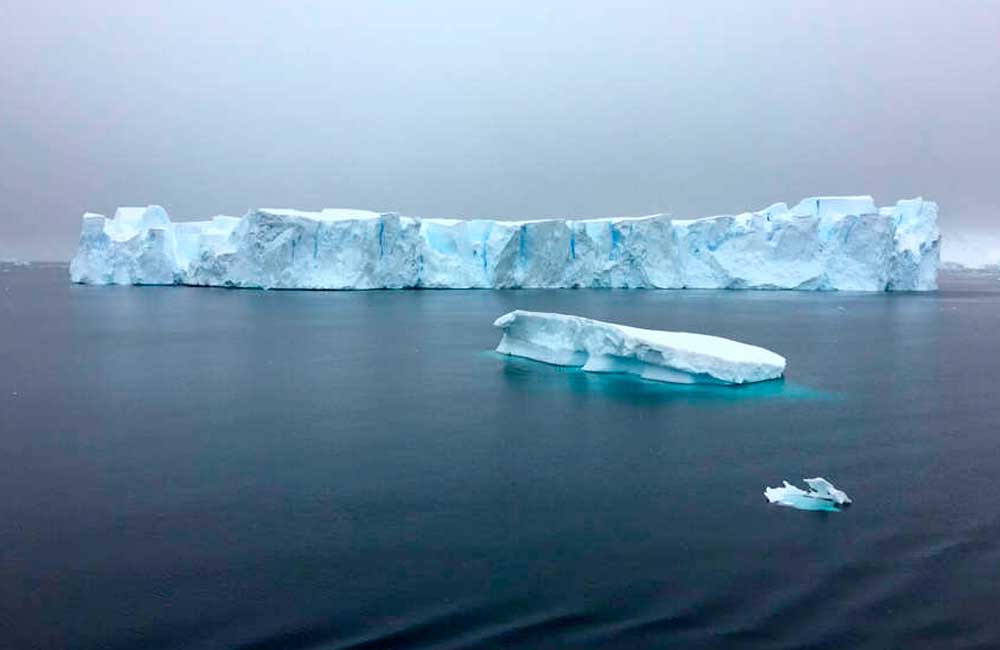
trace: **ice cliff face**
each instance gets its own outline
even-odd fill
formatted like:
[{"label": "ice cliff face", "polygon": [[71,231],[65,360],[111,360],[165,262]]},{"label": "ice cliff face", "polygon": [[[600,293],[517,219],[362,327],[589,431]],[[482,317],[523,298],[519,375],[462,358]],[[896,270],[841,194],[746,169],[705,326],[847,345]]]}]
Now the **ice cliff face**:
[{"label": "ice cliff face", "polygon": [[400,288],[556,288],[560,287],[790,289],[877,291],[935,289],[939,254],[936,203],[916,199],[899,201],[894,207],[877,208],[871,197],[811,197],[790,209],[782,202],[757,212],[692,220],[673,220],[666,216],[574,220],[552,219],[525,221],[425,219],[356,210],[303,211],[256,209],[239,218],[218,216],[206,221],[172,223],[162,207],[120,208],[112,219],[85,213],[79,247],[70,269],[73,282],[92,284],[172,284],[258,288],[351,289]]}]

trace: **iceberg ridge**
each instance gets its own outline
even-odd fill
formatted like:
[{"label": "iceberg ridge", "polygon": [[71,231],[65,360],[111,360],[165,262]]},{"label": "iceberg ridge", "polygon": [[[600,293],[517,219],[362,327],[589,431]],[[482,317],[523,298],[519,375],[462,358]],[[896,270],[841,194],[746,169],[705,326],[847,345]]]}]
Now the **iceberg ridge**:
[{"label": "iceberg ridge", "polygon": [[661,214],[644,217],[573,220],[545,219],[528,221],[428,219],[357,210],[305,211],[257,208],[240,217],[217,216],[204,221],[172,222],[163,207],[119,208],[112,218],[85,213],[78,249],[70,268],[72,282],[88,284],[169,284],[258,288],[319,289],[446,288],[699,288],[843,290],[935,290],[939,256],[936,204],[920,199],[904,200],[889,208],[877,208],[870,196],[807,198],[790,209],[782,202],[753,213],[678,221]]}]

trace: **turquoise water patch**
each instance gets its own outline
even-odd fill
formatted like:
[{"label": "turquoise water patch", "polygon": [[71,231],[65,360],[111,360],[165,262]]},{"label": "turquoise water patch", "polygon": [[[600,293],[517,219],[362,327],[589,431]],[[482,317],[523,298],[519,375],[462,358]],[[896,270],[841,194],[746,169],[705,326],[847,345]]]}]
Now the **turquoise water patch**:
[{"label": "turquoise water patch", "polygon": [[647,380],[633,374],[603,373],[584,372],[580,367],[557,366],[521,357],[504,355],[491,350],[481,352],[480,356],[496,363],[511,384],[533,390],[566,390],[573,392],[651,401],[672,399],[726,401],[773,398],[804,400],[828,400],[837,399],[837,395],[784,379],[780,379],[741,385],[697,384],[679,384]]}]

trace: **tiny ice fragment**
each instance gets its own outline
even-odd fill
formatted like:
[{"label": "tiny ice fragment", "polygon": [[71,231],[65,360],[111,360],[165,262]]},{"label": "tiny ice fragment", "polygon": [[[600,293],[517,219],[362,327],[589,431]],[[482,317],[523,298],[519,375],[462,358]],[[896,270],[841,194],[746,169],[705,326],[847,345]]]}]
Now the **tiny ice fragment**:
[{"label": "tiny ice fragment", "polygon": [[805,491],[785,481],[781,487],[767,487],[763,493],[769,502],[804,510],[815,510],[836,511],[840,510],[840,506],[850,504],[851,500],[844,491],[837,489],[832,483],[821,477],[804,479],[811,491]]},{"label": "tiny ice fragment", "polygon": [[844,491],[838,489],[831,483],[824,478],[819,477],[808,479],[803,479],[806,484],[808,484],[817,498],[831,500],[839,505],[850,504],[851,500]]}]

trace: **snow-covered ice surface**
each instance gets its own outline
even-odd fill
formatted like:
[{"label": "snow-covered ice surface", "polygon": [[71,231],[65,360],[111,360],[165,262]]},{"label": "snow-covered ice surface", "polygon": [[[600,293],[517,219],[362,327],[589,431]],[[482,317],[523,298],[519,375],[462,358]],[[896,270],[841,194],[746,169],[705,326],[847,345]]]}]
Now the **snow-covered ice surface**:
[{"label": "snow-covered ice surface", "polygon": [[207,220],[173,223],[162,207],[122,208],[111,218],[85,213],[78,251],[71,264],[72,281],[89,284],[172,284],[261,288],[348,289],[405,288],[558,288],[565,287],[784,289],[877,291],[935,289],[939,254],[936,204],[921,199],[901,200],[894,207],[877,208],[870,196],[808,198],[791,208],[780,202],[761,211],[691,220],[673,220],[666,215],[578,220],[550,219],[526,221],[425,219],[359,210],[325,210],[318,212],[256,208],[240,218],[219,216]]},{"label": "snow-covered ice surface", "polygon": [[852,502],[845,492],[835,487],[832,483],[821,477],[803,480],[810,487],[809,491],[803,490],[785,481],[781,487],[767,487],[763,493],[770,503],[797,508],[803,510],[839,511],[841,507]]},{"label": "snow-covered ice surface", "polygon": [[783,357],[766,349],[720,337],[684,332],[650,330],[609,323],[571,315],[514,310],[498,318],[493,324],[504,331],[496,352],[527,358],[555,365],[581,367],[584,371],[634,374],[650,380],[678,383],[744,384],[782,377],[786,363]]}]

